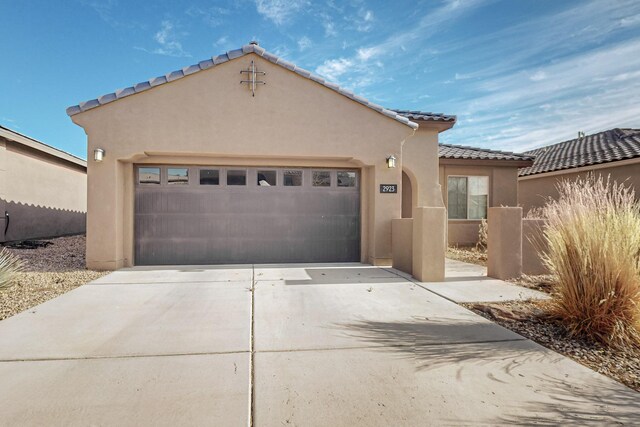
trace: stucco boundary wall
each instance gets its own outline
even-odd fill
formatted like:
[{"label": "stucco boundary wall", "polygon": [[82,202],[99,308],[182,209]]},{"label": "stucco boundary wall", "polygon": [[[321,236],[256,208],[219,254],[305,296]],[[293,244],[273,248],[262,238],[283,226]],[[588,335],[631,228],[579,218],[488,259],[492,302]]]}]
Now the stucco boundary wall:
[{"label": "stucco boundary wall", "polygon": [[504,280],[520,277],[522,274],[522,252],[523,248],[522,241],[522,208],[518,207],[490,207],[488,210],[488,237],[487,276]]},{"label": "stucco boundary wall", "polygon": [[549,270],[545,265],[542,259],[542,254],[547,248],[543,235],[545,223],[544,219],[532,219],[524,218],[522,224],[522,273],[528,275],[538,275],[549,274]]},{"label": "stucco boundary wall", "polygon": [[446,227],[447,222],[446,209],[442,207],[417,207],[413,210],[414,218],[408,219],[392,219],[392,264],[394,268],[412,275],[416,280],[424,282],[431,282],[444,281],[445,275]]}]

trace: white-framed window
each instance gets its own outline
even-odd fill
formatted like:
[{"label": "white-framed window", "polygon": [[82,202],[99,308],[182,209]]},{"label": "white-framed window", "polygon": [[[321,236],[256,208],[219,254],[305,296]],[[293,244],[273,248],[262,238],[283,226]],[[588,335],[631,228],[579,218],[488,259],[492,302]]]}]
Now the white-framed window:
[{"label": "white-framed window", "polygon": [[448,207],[448,219],[486,219],[489,199],[489,180],[487,176],[448,176],[447,183]]}]

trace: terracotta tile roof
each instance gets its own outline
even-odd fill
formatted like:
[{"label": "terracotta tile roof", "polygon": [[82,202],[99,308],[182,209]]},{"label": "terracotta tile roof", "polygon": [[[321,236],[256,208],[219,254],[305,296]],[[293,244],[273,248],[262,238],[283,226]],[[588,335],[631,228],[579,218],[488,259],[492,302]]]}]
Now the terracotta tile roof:
[{"label": "terracotta tile roof", "polygon": [[321,77],[301,68],[270,53],[256,44],[248,44],[239,49],[230,51],[176,71],[137,84],[131,87],[120,89],[95,99],[84,102],[67,108],[67,114],[71,116],[144,91],[152,88],[216,66],[251,53],[254,53],[275,64],[294,72],[301,76],[316,82],[384,115],[400,122],[414,129],[418,129],[418,124],[412,122],[406,117],[367,100]]},{"label": "terracotta tile roof", "polygon": [[454,115],[447,115],[439,113],[426,112],[413,110],[392,110],[402,116],[412,120],[438,121],[455,123],[458,118]]},{"label": "terracotta tile roof", "polygon": [[445,144],[440,143],[439,146],[439,158],[450,159],[488,160],[499,160],[522,161],[532,161],[533,157],[529,155],[511,152],[464,146]]},{"label": "terracotta tile roof", "polygon": [[534,165],[519,169],[519,176],[526,176],[548,172],[599,164],[640,157],[640,129],[624,129],[616,128],[613,129],[529,151],[524,153],[535,157]]}]

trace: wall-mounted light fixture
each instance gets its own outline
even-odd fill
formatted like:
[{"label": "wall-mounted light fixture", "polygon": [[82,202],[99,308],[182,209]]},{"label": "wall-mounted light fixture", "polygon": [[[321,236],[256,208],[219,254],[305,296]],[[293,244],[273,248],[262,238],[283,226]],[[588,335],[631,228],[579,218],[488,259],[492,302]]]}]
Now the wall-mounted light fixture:
[{"label": "wall-mounted light fixture", "polygon": [[395,168],[396,166],[396,157],[393,155],[391,155],[386,159],[388,168]]},{"label": "wall-mounted light fixture", "polygon": [[94,161],[97,162],[102,162],[105,154],[105,152],[103,149],[97,148],[95,149],[94,150]]}]

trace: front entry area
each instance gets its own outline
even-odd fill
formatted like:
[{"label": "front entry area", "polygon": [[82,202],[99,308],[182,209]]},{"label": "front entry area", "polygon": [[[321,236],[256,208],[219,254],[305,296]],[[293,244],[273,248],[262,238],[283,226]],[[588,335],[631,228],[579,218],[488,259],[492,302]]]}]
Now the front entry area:
[{"label": "front entry area", "polygon": [[358,170],[313,168],[223,167],[199,166],[137,165],[134,169],[136,178],[135,199],[135,265],[170,265],[317,262],[360,262],[360,175]]}]

